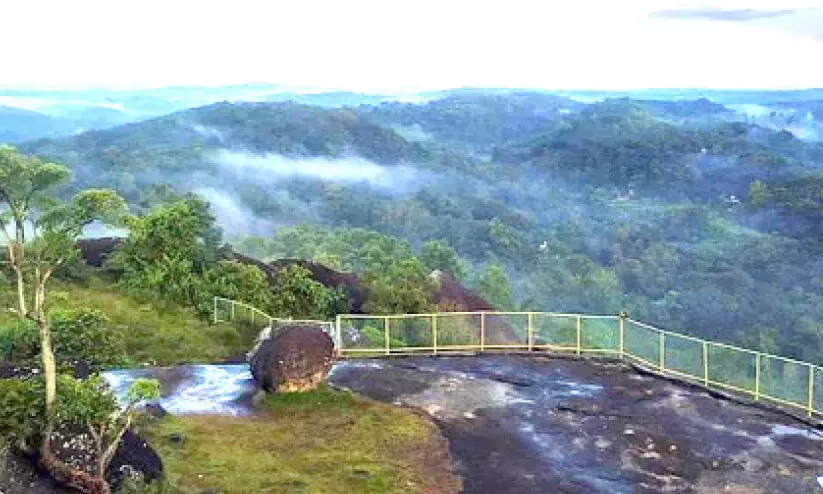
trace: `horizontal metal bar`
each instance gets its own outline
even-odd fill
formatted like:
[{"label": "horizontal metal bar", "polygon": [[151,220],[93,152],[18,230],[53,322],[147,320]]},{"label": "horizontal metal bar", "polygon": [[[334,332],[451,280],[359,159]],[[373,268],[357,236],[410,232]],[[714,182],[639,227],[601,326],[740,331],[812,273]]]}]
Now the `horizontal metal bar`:
[{"label": "horizontal metal bar", "polygon": [[[679,370],[668,368],[659,369],[659,362],[654,362],[631,352],[629,348],[624,348],[624,355],[632,361],[637,362],[654,374],[672,376],[710,388],[715,387],[729,390],[751,396],[757,396],[777,404],[809,410],[812,414],[823,415],[823,412],[806,403],[801,403],[765,394],[728,383],[711,380]],[[458,312],[423,314],[382,315],[351,314],[338,316],[340,321],[351,320],[372,320],[428,318],[451,318],[470,316],[540,316],[546,317],[592,319],[606,319],[617,320],[620,316],[578,314],[547,312],[524,312],[473,311],[471,312]],[[552,352],[575,352],[597,354],[618,354],[620,350],[603,348],[583,348],[545,343],[533,343],[530,348],[527,342],[492,344],[482,342],[450,345],[438,345],[437,352],[475,353],[485,351],[517,351],[540,350]],[[798,360],[751,350],[723,343],[715,342],[661,329],[632,319],[626,319],[632,324],[673,339],[679,339],[713,346],[751,355],[757,355],[787,363],[805,366],[822,371],[823,367]],[[328,321],[308,320],[295,320],[272,317],[260,310],[245,303],[221,297],[215,299],[248,309],[253,313],[260,314],[266,319],[280,323],[302,323],[318,325],[334,329],[334,323]],[[372,353],[376,356],[385,355],[387,348],[341,348],[341,356],[352,354],[365,356]],[[387,349],[391,355],[414,355],[423,352],[434,352],[435,347],[399,347]],[[539,323],[535,334],[540,337]]]}]

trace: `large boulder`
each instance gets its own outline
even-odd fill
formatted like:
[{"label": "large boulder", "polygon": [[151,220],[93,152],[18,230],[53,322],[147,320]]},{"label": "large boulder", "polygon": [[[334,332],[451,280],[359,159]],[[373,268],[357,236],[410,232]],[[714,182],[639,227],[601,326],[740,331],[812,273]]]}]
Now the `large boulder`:
[{"label": "large boulder", "polygon": [[334,360],[334,346],[331,337],[319,326],[295,324],[280,327],[273,331],[269,330],[258,342],[255,349],[250,353],[249,360],[252,375],[264,390],[271,392],[299,392],[313,390],[326,379]]}]

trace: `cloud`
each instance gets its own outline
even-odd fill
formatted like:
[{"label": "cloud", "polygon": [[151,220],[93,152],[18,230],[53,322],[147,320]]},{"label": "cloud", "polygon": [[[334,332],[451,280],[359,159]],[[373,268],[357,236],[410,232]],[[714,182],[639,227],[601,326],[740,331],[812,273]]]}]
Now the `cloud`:
[{"label": "cloud", "polygon": [[393,192],[404,192],[416,187],[423,177],[423,173],[411,167],[401,165],[391,166],[382,166],[359,157],[333,159],[327,158],[290,158],[275,154],[265,154],[261,155],[227,150],[219,150],[206,158],[219,165],[223,172],[235,173],[243,179],[256,181],[260,183],[269,183],[288,178],[311,178],[346,184],[352,184],[365,182],[374,187]]},{"label": "cloud", "polygon": [[777,10],[743,9],[727,9],[705,8],[662,10],[653,12],[648,16],[653,19],[661,19],[687,21],[714,21],[729,22],[781,31],[795,36],[811,38],[818,41],[823,41],[823,9],[814,7]]},{"label": "cloud", "polygon": [[710,20],[723,21],[742,22],[761,19],[782,17],[794,15],[800,9],[768,10],[742,9],[735,9],[731,10],[711,8],[696,8],[692,9],[680,9],[664,10],[652,12],[649,16],[652,18],[658,18],[688,20]]},{"label": "cloud", "polygon": [[246,234],[269,236],[276,226],[276,222],[258,217],[248,208],[230,194],[213,188],[204,187],[192,190],[209,202],[210,208],[216,219],[218,224],[228,236]]},{"label": "cloud", "polygon": [[223,132],[217,128],[205,126],[199,124],[195,124],[190,126],[191,129],[200,135],[207,138],[214,138],[221,142],[225,142],[225,136]]}]

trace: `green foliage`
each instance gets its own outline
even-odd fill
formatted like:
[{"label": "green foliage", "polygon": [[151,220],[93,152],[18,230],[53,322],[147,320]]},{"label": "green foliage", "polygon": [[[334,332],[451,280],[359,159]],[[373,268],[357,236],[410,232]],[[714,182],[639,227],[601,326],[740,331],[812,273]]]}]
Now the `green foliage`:
[{"label": "green foliage", "polygon": [[433,303],[432,298],[435,288],[434,283],[429,277],[425,268],[420,261],[415,258],[409,258],[388,264],[378,272],[368,272],[362,279],[368,290],[368,298],[364,306],[366,313],[380,314],[428,313],[432,309]]},{"label": "green foliage", "polygon": [[197,306],[200,275],[215,262],[218,239],[214,238],[214,218],[209,215],[207,205],[201,201],[193,199],[184,199],[155,209],[143,216],[133,216],[126,219],[130,236],[115,254],[113,263],[124,271],[121,281],[124,288],[137,292],[149,293],[155,296],[189,306]]},{"label": "green foliage", "polygon": [[421,248],[420,259],[423,264],[429,271],[440,270],[449,273],[459,280],[465,276],[465,270],[460,263],[457,253],[453,248],[441,241],[435,240],[431,240],[424,243]]},{"label": "green foliage", "polygon": [[127,405],[132,406],[145,401],[152,400],[160,398],[160,384],[158,380],[144,379],[135,379],[135,380],[127,391]]},{"label": "green foliage", "polygon": [[7,203],[11,202],[21,217],[26,215],[28,211],[36,202],[45,191],[68,180],[70,175],[68,168],[57,164],[43,161],[35,156],[24,156],[13,147],[0,144],[0,190],[2,190],[2,200]]},{"label": "green foliage", "polygon": [[37,329],[32,321],[14,318],[0,326],[0,361],[20,362],[31,359],[38,354],[38,334]]},{"label": "green foliage", "polygon": [[[57,381],[57,403],[55,409],[55,419],[57,424],[75,424],[90,425],[98,427],[102,425],[105,432],[111,434],[117,427],[121,427],[126,414],[131,412],[131,407],[141,401],[159,398],[159,382],[152,380],[139,379],[134,382],[129,391],[129,400],[125,411],[118,411],[117,400],[101,377],[93,376],[82,381],[66,375],[59,375]],[[29,446],[36,444],[39,434],[44,430],[45,422],[44,412],[45,408],[43,384],[41,379],[0,379],[0,438],[25,449]]]},{"label": "green foliage", "polygon": [[[512,288],[486,290],[498,305],[543,310],[612,312],[624,308],[655,325],[739,344],[766,345],[794,357],[816,358],[823,346],[815,330],[823,319],[823,263],[818,263],[823,199],[819,165],[823,160],[823,145],[767,128],[787,125],[764,118],[762,127],[711,101],[641,101],[624,99],[585,104],[541,93],[466,91],[424,104],[393,103],[354,110],[323,110],[295,105],[214,105],[122,128],[20,146],[27,152],[68,163],[80,178],[78,186],[114,185],[140,210],[181,200],[175,188],[187,189],[192,172],[213,180],[203,186],[231,190],[234,199],[260,217],[282,224],[305,224],[294,228],[278,228],[272,238],[251,238],[241,242],[241,249],[263,259],[294,257],[319,261],[335,269],[380,278],[384,267],[415,257],[412,248],[432,238],[454,249],[472,281],[484,274],[476,270],[499,259]],[[213,153],[230,145],[260,154],[279,153],[289,157],[327,157],[364,156],[386,166],[415,163],[414,185],[389,191],[363,183],[339,183],[313,178],[250,178],[215,165]],[[207,270],[194,265],[197,276],[187,279],[191,264],[173,259],[156,263],[155,284],[171,300],[196,296],[184,304],[204,306],[197,282]],[[208,353],[201,341],[175,333],[159,343],[164,360]],[[419,250],[425,268],[455,266],[451,259]],[[219,130],[228,143],[192,131],[192,122]],[[388,127],[417,131],[420,143],[410,143]],[[145,187],[159,176],[175,187]],[[219,276],[214,276],[208,291],[216,291]],[[386,282],[375,293],[392,293]],[[244,286],[245,275],[237,274],[235,282]],[[180,336],[179,351],[170,350]]]},{"label": "green foliage", "polygon": [[121,334],[112,330],[107,319],[101,311],[87,308],[52,311],[51,318],[55,353],[59,361],[71,361],[78,360],[85,361],[94,369],[100,369],[127,364],[128,360],[126,356],[124,342]]},{"label": "green foliage", "polygon": [[759,180],[756,180],[750,184],[748,191],[748,201],[750,206],[757,208],[764,206],[768,199],[768,190],[764,183]]},{"label": "green foliage", "polygon": [[117,410],[117,401],[115,396],[109,392],[106,382],[100,376],[93,376],[87,379],[79,380],[67,375],[59,375],[58,380],[58,402],[56,414],[57,423],[82,424],[90,424],[107,423]]},{"label": "green foliage", "polygon": [[42,382],[38,380],[5,379],[0,381],[0,441],[4,440],[25,450],[34,445],[36,437],[43,428],[44,392]]},{"label": "green foliage", "polygon": [[319,283],[313,280],[309,271],[301,266],[293,265],[278,271],[272,291],[270,309],[273,316],[289,316],[302,319],[325,319],[330,317],[334,300],[332,292]]},{"label": "green foliage", "polygon": [[237,300],[241,300],[251,305],[265,310],[273,306],[273,298],[267,277],[259,268],[234,261],[222,260],[206,269],[197,285],[197,312],[202,315],[206,315],[212,312],[213,297],[217,296]]},{"label": "green foliage", "polygon": [[476,292],[498,310],[512,310],[513,306],[512,289],[508,276],[503,266],[498,260],[489,264],[473,283],[473,287]]}]

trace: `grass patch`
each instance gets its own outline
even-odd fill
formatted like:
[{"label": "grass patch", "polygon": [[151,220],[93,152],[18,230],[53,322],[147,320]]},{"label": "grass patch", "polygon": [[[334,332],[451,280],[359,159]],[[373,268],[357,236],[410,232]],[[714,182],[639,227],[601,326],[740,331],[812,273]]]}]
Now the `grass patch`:
[{"label": "grass patch", "polygon": [[[264,397],[256,402],[260,413],[252,417],[202,416],[167,417],[149,428],[149,438],[162,457],[169,482],[182,493],[197,493],[208,488],[231,494],[274,493],[445,493],[459,491],[459,482],[451,475],[447,446],[429,421],[411,411],[394,407],[323,387],[315,392]],[[173,432],[184,432],[187,440],[181,445],[172,444],[166,437]]]},{"label": "grass patch", "polygon": [[[51,306],[55,308],[67,308],[80,306],[101,310],[109,320],[108,326],[122,335],[129,358],[136,363],[148,362],[157,365],[170,365],[182,363],[203,363],[214,362],[246,352],[253,342],[256,332],[242,330],[231,324],[214,325],[196,317],[191,310],[154,301],[141,301],[120,292],[114,284],[93,276],[88,282],[82,284],[53,281],[49,293]],[[13,286],[5,285],[0,288],[0,308],[16,307],[16,293]],[[0,332],[10,327],[16,319],[16,315],[3,311],[0,315]]]}]

